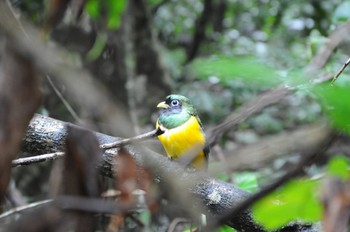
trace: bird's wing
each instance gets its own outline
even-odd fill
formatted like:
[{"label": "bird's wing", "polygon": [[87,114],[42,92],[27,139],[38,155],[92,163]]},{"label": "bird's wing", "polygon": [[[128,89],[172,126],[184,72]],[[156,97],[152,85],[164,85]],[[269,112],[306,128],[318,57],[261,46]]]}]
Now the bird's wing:
[{"label": "bird's wing", "polygon": [[203,130],[203,126],[199,117],[197,116],[199,115],[192,115],[195,116],[202,130]]},{"label": "bird's wing", "polygon": [[206,159],[208,162],[209,156],[210,148],[208,143],[206,143],[204,148],[203,151]]},{"label": "bird's wing", "polygon": [[[203,150],[206,160],[208,161],[209,157],[210,148],[208,143],[206,142],[205,146]],[[199,117],[198,116],[197,114],[196,116],[195,116],[201,128],[202,133],[204,134],[203,126]]]}]

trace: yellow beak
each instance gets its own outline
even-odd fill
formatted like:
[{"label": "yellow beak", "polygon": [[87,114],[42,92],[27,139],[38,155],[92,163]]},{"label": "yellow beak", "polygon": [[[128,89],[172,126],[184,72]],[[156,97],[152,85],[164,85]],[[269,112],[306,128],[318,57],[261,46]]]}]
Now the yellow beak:
[{"label": "yellow beak", "polygon": [[157,109],[158,108],[164,109],[169,108],[169,105],[165,103],[165,101],[161,102],[157,105]]}]

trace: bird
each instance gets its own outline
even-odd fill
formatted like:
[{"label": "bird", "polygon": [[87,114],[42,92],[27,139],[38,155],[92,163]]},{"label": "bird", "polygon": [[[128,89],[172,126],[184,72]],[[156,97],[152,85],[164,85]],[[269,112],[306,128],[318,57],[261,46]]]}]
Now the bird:
[{"label": "bird", "polygon": [[156,128],[158,132],[158,138],[166,151],[167,155],[170,159],[178,161],[186,166],[199,170],[207,170],[208,164],[209,146],[206,145],[206,140],[202,124],[198,116],[197,112],[192,103],[187,97],[181,95],[173,94],[167,96],[164,101],[160,102],[156,107],[160,109],[158,118],[156,124]]}]

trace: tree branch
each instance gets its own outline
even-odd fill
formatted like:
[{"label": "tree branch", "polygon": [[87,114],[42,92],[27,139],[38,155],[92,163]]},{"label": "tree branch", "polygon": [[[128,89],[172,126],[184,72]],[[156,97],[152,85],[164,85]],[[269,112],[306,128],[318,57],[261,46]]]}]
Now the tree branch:
[{"label": "tree branch", "polygon": [[[124,147],[133,157],[138,164],[151,167],[157,181],[161,183],[169,180],[167,178],[177,179],[180,183],[184,183],[184,188],[198,200],[202,201],[211,219],[219,218],[223,215],[226,215],[238,206],[243,202],[250,198],[250,194],[228,183],[204,176],[204,174],[199,176],[198,173],[190,173],[184,172],[182,167],[175,162],[170,161],[161,155],[146,149],[141,149],[135,146],[128,145]],[[64,145],[66,134],[66,127],[67,123],[37,114],[31,121],[24,139],[23,151],[31,153],[50,153],[60,151]],[[240,212],[231,217],[225,217],[225,223],[239,230],[252,231],[250,232],[260,231],[264,231],[261,226],[255,223],[249,210],[240,210]],[[103,160],[99,167],[100,173],[106,176],[110,176],[119,171],[114,169],[115,156],[118,156],[119,148],[115,148],[105,150],[103,156]],[[99,133],[95,133],[100,144],[113,143],[117,141],[124,141],[118,138]],[[163,173],[161,170],[167,170]],[[190,184],[185,184],[190,181]]]},{"label": "tree branch", "polygon": [[64,152],[53,152],[55,153],[51,153],[34,156],[27,157],[21,158],[16,159],[12,161],[12,167],[28,165],[36,163],[44,162],[46,161],[55,160],[64,156]]},{"label": "tree branch", "polygon": [[134,142],[140,141],[156,137],[159,133],[158,129],[154,129],[153,131],[147,132],[143,134],[130,138],[122,139],[115,142],[103,144],[99,146],[103,149],[109,149],[111,148],[123,146],[131,143]]},{"label": "tree branch", "polygon": [[0,220],[2,220],[14,214],[15,214],[28,210],[32,210],[32,209],[49,203],[53,201],[52,199],[48,199],[50,200],[45,200],[37,202],[36,202],[22,206],[14,208],[5,212],[1,214],[0,215]]},{"label": "tree branch", "polygon": [[350,57],[339,70],[333,78],[331,83],[334,83],[340,75],[350,63]]},{"label": "tree branch", "polygon": [[[47,161],[55,160],[64,156],[66,154],[63,152],[53,152],[55,153],[51,153],[33,156],[21,158],[16,159],[12,161],[12,167],[28,165]],[[126,145],[135,142],[153,138],[159,134],[159,133],[157,129],[134,137],[119,140],[114,142],[102,144],[100,146],[101,149],[108,149],[125,146]]]},{"label": "tree branch", "polygon": [[328,36],[327,41],[324,46],[321,47],[314,58],[312,59],[305,72],[307,76],[312,75],[319,71],[326,63],[332,54],[334,50],[344,39],[348,38],[348,36],[350,32],[350,20],[340,25]]},{"label": "tree branch", "polygon": [[[137,163],[141,165],[147,165],[151,165],[158,181],[166,179],[164,175],[168,175],[185,183],[189,180],[196,180],[194,184],[188,191],[203,202],[207,209],[209,215],[218,216],[228,211],[233,207],[238,204],[250,195],[246,192],[239,189],[230,184],[208,177],[198,177],[198,173],[188,173],[184,172],[182,167],[175,162],[171,162],[166,158],[154,152],[144,149],[140,152],[138,148],[130,145],[124,147],[134,158]],[[67,123],[37,114],[31,121],[26,134],[22,150],[29,153],[51,153],[63,150],[65,138],[67,133],[66,128]],[[250,231],[263,231],[260,226],[256,224],[248,211],[243,211],[240,216],[228,221],[234,228]],[[113,170],[115,157],[118,156],[119,148],[105,150],[103,156],[103,160],[99,168],[102,175],[111,177],[117,170]],[[95,133],[100,144],[111,143],[121,139],[114,137],[99,133]],[[145,156],[151,159],[150,161],[145,161]],[[160,169],[166,170],[166,174],[162,173]]]}]

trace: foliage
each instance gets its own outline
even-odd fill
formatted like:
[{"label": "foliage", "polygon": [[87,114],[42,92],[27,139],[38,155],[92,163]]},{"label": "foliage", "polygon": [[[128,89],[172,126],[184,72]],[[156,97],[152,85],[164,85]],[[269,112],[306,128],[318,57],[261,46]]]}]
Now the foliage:
[{"label": "foliage", "polygon": [[259,189],[258,180],[259,174],[255,172],[241,172],[233,174],[234,178],[234,183],[240,188],[249,192],[254,192],[258,190]]},{"label": "foliage", "polygon": [[[253,211],[256,220],[264,225],[269,230],[277,229],[289,223],[298,221],[311,222],[316,222],[322,220],[323,210],[323,205],[320,200],[320,196],[319,194],[322,187],[322,183],[321,179],[316,180],[304,179],[296,179],[290,181],[283,186],[254,204]],[[334,156],[329,162],[327,166],[327,175],[339,178],[343,180],[349,180],[350,175],[349,173],[350,163],[348,158],[343,156]]]},{"label": "foliage", "polygon": [[[259,188],[259,173],[246,171],[247,172],[238,172],[234,173],[230,176],[229,177],[227,173],[220,173],[215,177],[219,179],[228,182],[231,178],[233,183],[234,184],[241,189],[242,189],[249,192],[254,192],[258,190]],[[218,164],[216,165],[221,165],[219,164]]]},{"label": "foliage", "polygon": [[224,84],[231,80],[238,79],[251,85],[263,87],[271,87],[275,86],[279,83],[281,83],[281,77],[277,74],[276,69],[270,68],[263,64],[252,58],[238,57],[225,57],[215,56],[211,57],[198,59],[192,63],[194,71],[198,77],[204,79],[216,77],[220,79]]},{"label": "foliage", "polygon": [[[322,211],[322,204],[319,199],[320,196],[316,193],[320,192],[321,184],[321,180],[296,179],[289,182],[284,186],[277,190],[254,205],[253,211],[255,215],[255,219],[262,224],[268,229],[275,229],[294,221],[316,222],[321,220]],[[350,130],[350,124],[348,115],[350,115],[350,104],[345,99],[350,99],[349,90],[349,85],[347,81],[341,81],[334,85],[325,84],[323,85],[310,86],[306,88],[316,100],[320,102],[323,110],[329,118],[333,125],[339,130],[349,134]],[[349,159],[342,156],[337,156],[329,161],[327,169],[328,175],[336,177],[343,180],[349,180]]]},{"label": "foliage", "polygon": [[219,228],[218,232],[233,232],[236,231],[232,228],[228,226],[223,226]]},{"label": "foliage", "polygon": [[350,102],[345,99],[350,99],[349,84],[345,84],[341,85],[338,84],[331,86],[328,84],[320,86],[315,86],[312,91],[312,92],[320,102],[322,106],[324,111],[330,119],[334,126],[341,131],[350,134],[350,117],[349,119],[350,111]]},{"label": "foliage", "polygon": [[91,61],[96,60],[101,54],[104,48],[105,48],[107,37],[105,34],[101,33],[97,36],[97,37],[95,41],[94,45],[87,54],[87,59]]},{"label": "foliage", "polygon": [[111,30],[115,30],[116,29],[120,26],[122,14],[124,12],[126,5],[126,1],[124,0],[119,0],[117,1],[113,0],[109,0],[102,2],[98,0],[88,0],[88,1],[85,7],[86,10],[90,16],[92,18],[96,20],[100,17],[101,13],[101,9],[106,9],[107,13],[107,28]]},{"label": "foliage", "polygon": [[318,195],[315,193],[319,192],[319,182],[310,180],[301,179],[299,180],[292,180],[279,189],[256,203],[253,208],[253,212],[257,221],[262,224],[268,229],[271,230],[279,228],[293,221],[301,220],[305,222],[315,222],[321,220],[322,211],[322,207],[318,199]]},{"label": "foliage", "polygon": [[349,180],[350,178],[350,174],[349,169],[350,165],[349,162],[349,158],[342,156],[336,156],[330,160],[328,164],[327,171],[327,173],[331,176],[336,177],[342,180]]}]

